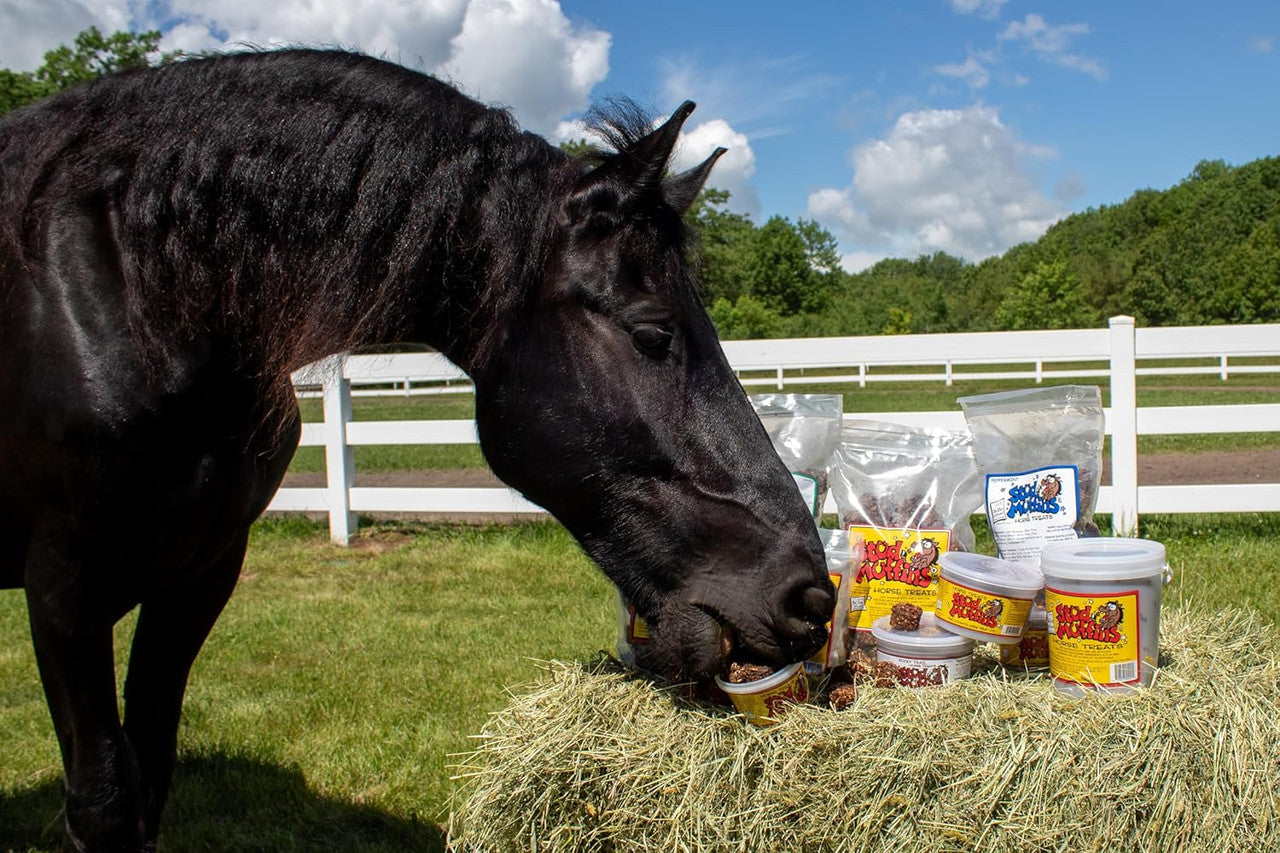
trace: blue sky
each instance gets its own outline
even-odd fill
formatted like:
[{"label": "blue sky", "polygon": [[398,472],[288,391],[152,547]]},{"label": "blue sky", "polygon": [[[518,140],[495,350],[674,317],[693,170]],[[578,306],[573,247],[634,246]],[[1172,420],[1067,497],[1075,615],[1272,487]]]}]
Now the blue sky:
[{"label": "blue sky", "polygon": [[193,50],[239,44],[337,44],[366,50],[447,77],[482,99],[507,104],[526,125],[555,139],[576,134],[572,121],[594,97],[625,93],[663,113],[687,97],[699,102],[682,147],[682,162],[694,162],[719,143],[731,147],[712,180],[733,192],[732,206],[762,222],[771,215],[815,218],[837,235],[848,267],[856,270],[884,256],[907,256],[940,249],[976,260],[1038,235],[1055,220],[1073,211],[1121,201],[1138,188],[1171,186],[1205,158],[1237,164],[1280,152],[1280,2],[1030,2],[1026,0],[927,0],[844,3],[636,2],[593,0],[315,0],[263,4],[257,0],[0,0],[0,66],[34,67],[43,51],[92,23],[107,29],[161,27],[166,47]]}]

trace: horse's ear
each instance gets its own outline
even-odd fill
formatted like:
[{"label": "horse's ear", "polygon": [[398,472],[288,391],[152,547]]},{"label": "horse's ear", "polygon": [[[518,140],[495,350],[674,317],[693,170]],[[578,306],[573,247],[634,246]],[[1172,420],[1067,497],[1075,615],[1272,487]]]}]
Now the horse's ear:
[{"label": "horse's ear", "polygon": [[728,149],[718,146],[709,157],[700,164],[665,182],[663,186],[663,195],[668,204],[682,215],[687,211],[697,197],[716,162]]},{"label": "horse's ear", "polygon": [[668,161],[677,141],[683,124],[696,107],[693,101],[685,101],[673,113],[668,120],[655,130],[618,154],[624,176],[632,186],[641,191],[658,188]]}]

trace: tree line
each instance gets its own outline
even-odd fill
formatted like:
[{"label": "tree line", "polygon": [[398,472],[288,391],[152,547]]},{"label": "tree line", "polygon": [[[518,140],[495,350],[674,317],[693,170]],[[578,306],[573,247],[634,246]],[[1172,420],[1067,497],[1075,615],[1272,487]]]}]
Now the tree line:
[{"label": "tree line", "polygon": [[[1124,201],[1071,215],[1052,226],[1041,238],[975,264],[941,252],[910,259],[886,259],[857,274],[842,270],[835,236],[814,221],[773,216],[762,224],[728,209],[728,192],[706,189],[686,215],[697,237],[692,248],[700,294],[723,338],[757,338],[1097,327],[1113,314],[1131,314],[1143,325],[1280,322],[1280,158],[1268,157],[1235,167],[1218,160],[1201,160],[1186,179],[1168,190],[1141,189]],[[0,114],[104,74],[180,57],[159,52],[160,32],[102,34],[94,27],[48,53],[37,70],[23,73],[0,67]],[[572,154],[584,154],[589,147],[582,140],[561,146]]]}]

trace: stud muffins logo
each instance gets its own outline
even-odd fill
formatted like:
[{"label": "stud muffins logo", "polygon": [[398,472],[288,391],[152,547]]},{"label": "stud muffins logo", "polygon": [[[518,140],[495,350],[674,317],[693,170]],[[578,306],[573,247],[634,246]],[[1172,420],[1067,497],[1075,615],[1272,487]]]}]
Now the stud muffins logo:
[{"label": "stud muffins logo", "polygon": [[855,584],[872,580],[888,580],[926,589],[936,579],[939,550],[936,540],[926,537],[919,540],[916,546],[919,550],[913,550],[903,553],[904,541],[867,541],[865,547],[866,555],[855,580]]},{"label": "stud muffins logo", "polygon": [[1034,479],[1028,482],[1013,486],[1009,490],[1008,518],[1015,518],[1021,515],[1034,514],[1055,515],[1064,510],[1058,499],[1062,491],[1062,482],[1057,474],[1048,474],[1038,480]]},{"label": "stud muffins logo", "polygon": [[954,621],[962,619],[993,629],[998,627],[1000,615],[1004,612],[1004,602],[997,597],[986,601],[980,596],[953,590],[948,615]]},{"label": "stud muffins logo", "polygon": [[1080,606],[1060,604],[1055,608],[1054,634],[1061,639],[1086,640],[1111,644],[1118,644],[1124,641],[1124,636],[1120,629],[1124,619],[1124,611],[1119,602],[1112,600],[1091,608],[1088,604]]}]

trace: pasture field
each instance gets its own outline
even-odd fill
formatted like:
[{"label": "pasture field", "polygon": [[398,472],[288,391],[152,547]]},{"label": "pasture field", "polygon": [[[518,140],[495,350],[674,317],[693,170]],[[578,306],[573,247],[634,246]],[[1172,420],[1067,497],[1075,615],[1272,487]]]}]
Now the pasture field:
[{"label": "pasture field", "polygon": [[[862,389],[855,384],[792,385],[783,390],[794,393],[844,393],[846,412],[931,411],[958,410],[957,397],[1023,387],[1035,387],[1033,381],[958,380],[950,388],[941,382],[909,382],[873,383]],[[1280,374],[1239,374],[1222,381],[1215,375],[1185,376],[1143,376],[1138,379],[1138,406],[1232,405],[1280,402]],[[478,445],[423,445],[419,446],[358,446],[353,449],[357,471],[376,472],[399,470],[486,468]],[[354,398],[355,420],[401,420],[472,419],[475,403],[470,393],[453,394]],[[1139,454],[1190,452],[1209,450],[1280,450],[1280,433],[1241,433],[1218,435],[1139,436]],[[323,449],[318,447],[301,447],[290,469],[294,472],[323,472],[324,466]],[[323,420],[320,401],[313,399],[302,400],[301,409],[305,421]],[[772,386],[747,386],[748,393],[766,393],[775,390]],[[1079,379],[1079,384],[1095,384],[1096,379]],[[1103,383],[1104,403],[1108,403],[1107,388]]]},{"label": "pasture field", "polygon": [[[267,520],[256,525],[241,583],[196,663],[186,701],[175,784],[161,838],[161,850],[442,850],[449,804],[451,755],[466,751],[490,712],[505,706],[509,692],[539,677],[541,660],[591,658],[614,643],[613,590],[560,526],[547,520],[489,527],[363,520],[354,548],[330,546],[324,525],[295,518]],[[57,850],[60,844],[60,762],[29,643],[25,603],[20,590],[0,591],[0,850]],[[1272,622],[1280,616],[1280,514],[1216,516],[1143,516],[1143,535],[1166,542],[1176,574],[1165,600],[1210,609],[1231,605],[1251,606]],[[117,626],[119,678],[133,624],[132,616]],[[979,523],[979,549],[992,553],[990,537]]]}]

